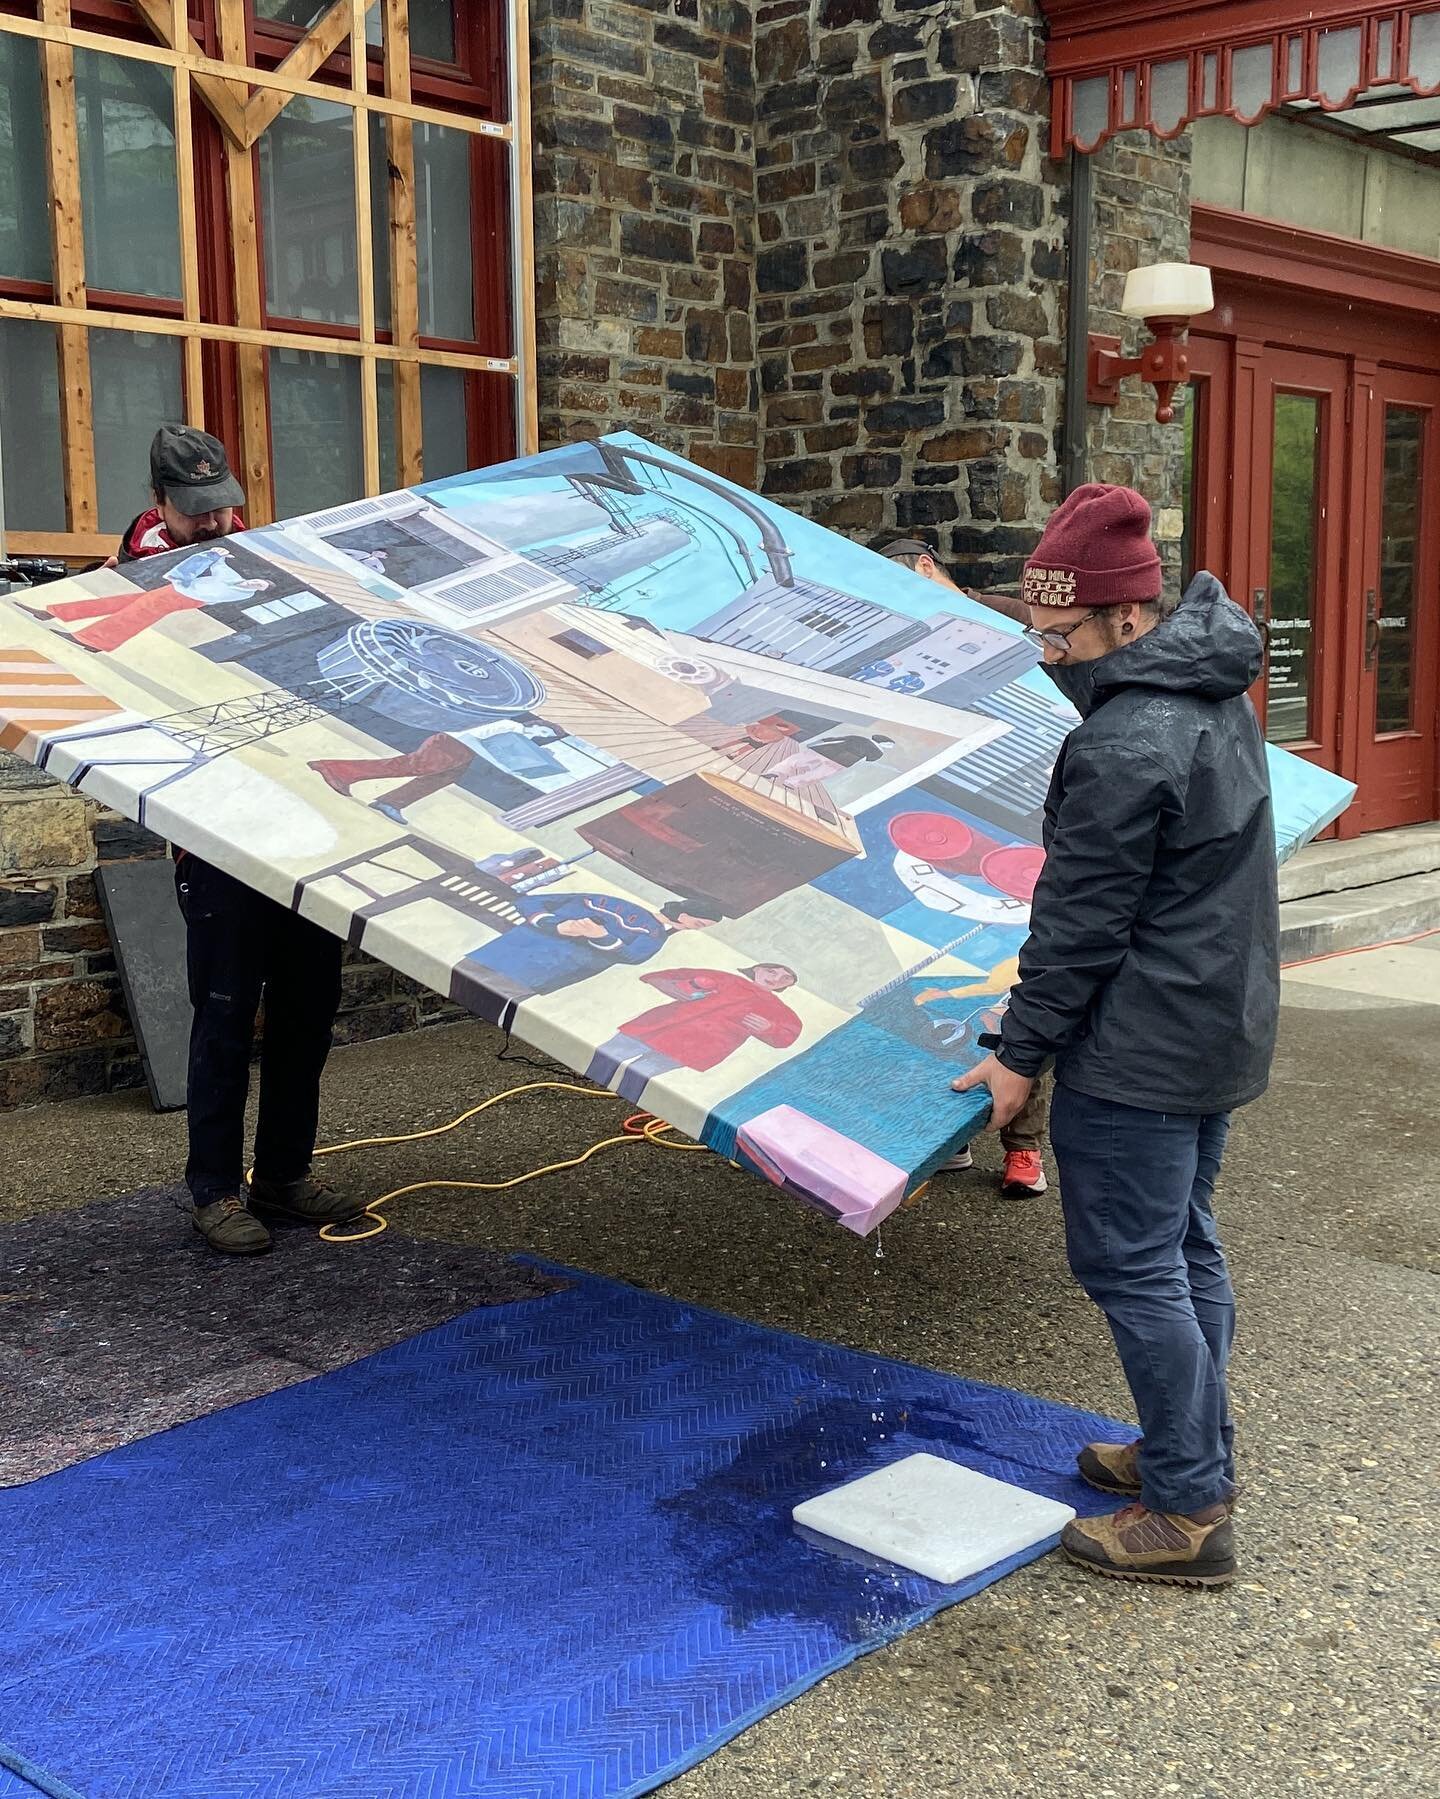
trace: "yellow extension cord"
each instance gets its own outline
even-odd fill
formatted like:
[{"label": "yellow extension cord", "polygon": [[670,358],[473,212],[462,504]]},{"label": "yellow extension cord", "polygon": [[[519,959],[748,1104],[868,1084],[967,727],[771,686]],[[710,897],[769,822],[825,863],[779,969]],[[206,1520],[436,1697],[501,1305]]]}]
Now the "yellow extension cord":
[{"label": "yellow extension cord", "polygon": [[[703,1144],[668,1141],[670,1126],[646,1112],[635,1112],[625,1120],[620,1133],[596,1142],[578,1156],[539,1167],[506,1180],[491,1182],[442,1179],[421,1180],[396,1188],[368,1203],[360,1214],[342,1224],[327,1224],[318,1232],[322,1239],[334,1243],[356,1243],[372,1239],[388,1227],[382,1208],[405,1195],[428,1189],[453,1189],[484,1192],[505,1191],[550,1174],[579,1167],[607,1148],[647,1143],[667,1149],[690,1152],[705,1150]],[[431,1128],[398,1135],[365,1137],[319,1148],[316,1157],[334,1155],[357,1149],[415,1142],[447,1134],[497,1104],[530,1092],[545,1090],[573,1093],[585,1098],[617,1100],[620,1096],[594,1087],[553,1080],[539,1080],[508,1089],[464,1111],[450,1122]],[[368,1229],[352,1230],[363,1219],[370,1220]]]}]

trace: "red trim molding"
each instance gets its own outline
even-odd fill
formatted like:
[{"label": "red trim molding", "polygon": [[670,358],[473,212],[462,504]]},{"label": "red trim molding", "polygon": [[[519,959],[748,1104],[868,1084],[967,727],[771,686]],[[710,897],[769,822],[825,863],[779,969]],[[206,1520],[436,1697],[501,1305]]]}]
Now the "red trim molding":
[{"label": "red trim molding", "polygon": [[1440,91],[1440,81],[1430,80],[1440,39],[1440,0],[1172,0],[1042,0],[1050,29],[1046,60],[1052,83],[1052,154],[1093,151],[1117,132],[1142,128],[1161,140],[1175,136],[1193,119],[1225,115],[1249,126],[1275,108],[1304,99],[1329,111],[1343,110],[1368,88],[1394,84],[1421,96]]},{"label": "red trim molding", "polygon": [[1440,262],[1362,241],[1314,231],[1244,213],[1196,203],[1191,212],[1191,259],[1225,274],[1307,289],[1363,304],[1399,308],[1440,319]]},{"label": "red trim molding", "polygon": [[1332,29],[1418,8],[1401,0],[1039,0],[1050,30],[1046,69],[1054,76],[1099,73],[1118,63],[1130,64],[1194,50],[1261,40],[1290,31]]}]

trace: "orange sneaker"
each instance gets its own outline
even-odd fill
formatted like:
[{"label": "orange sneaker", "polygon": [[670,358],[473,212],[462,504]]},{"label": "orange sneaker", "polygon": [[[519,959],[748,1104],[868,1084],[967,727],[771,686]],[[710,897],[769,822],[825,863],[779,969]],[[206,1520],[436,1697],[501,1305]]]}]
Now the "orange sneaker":
[{"label": "orange sneaker", "polygon": [[1010,1198],[1038,1197],[1046,1192],[1048,1186],[1040,1153],[1033,1150],[1013,1150],[1005,1153],[1001,1178],[1001,1194]]}]

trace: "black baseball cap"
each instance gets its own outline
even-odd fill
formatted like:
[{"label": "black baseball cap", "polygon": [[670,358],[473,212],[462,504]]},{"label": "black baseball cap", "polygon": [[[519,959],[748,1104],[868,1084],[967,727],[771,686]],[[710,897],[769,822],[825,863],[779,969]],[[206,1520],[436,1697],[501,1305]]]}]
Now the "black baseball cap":
[{"label": "black baseball cap", "polygon": [[876,546],[877,552],[888,559],[898,559],[925,556],[935,560],[936,553],[933,547],[916,539],[906,539],[902,538],[881,546]]},{"label": "black baseball cap", "polygon": [[151,485],[184,515],[190,517],[227,508],[242,507],[245,502],[245,493],[231,471],[224,446],[216,437],[193,427],[163,424],[155,435],[150,448]]}]

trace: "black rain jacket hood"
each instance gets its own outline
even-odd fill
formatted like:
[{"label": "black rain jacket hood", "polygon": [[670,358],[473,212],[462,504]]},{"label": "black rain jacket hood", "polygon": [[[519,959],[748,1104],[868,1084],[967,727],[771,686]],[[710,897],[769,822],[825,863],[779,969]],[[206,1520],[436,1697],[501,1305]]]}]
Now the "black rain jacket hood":
[{"label": "black rain jacket hood", "polygon": [[1265,744],[1247,693],[1264,660],[1258,630],[1210,573],[1200,573],[1173,614],[1135,643],[1091,663],[1048,670],[1083,715],[1058,757],[1046,803],[1046,862],[1032,902],[1031,934],[1020,955],[1020,981],[1002,1025],[999,1058],[1016,1073],[1035,1075],[1054,1057],[1057,1079],[1085,1094],[1150,1110],[1195,1114],[1228,1111],[1265,1091],[1273,1052],[1279,999],[1276,853]]}]

